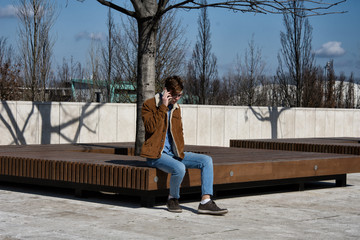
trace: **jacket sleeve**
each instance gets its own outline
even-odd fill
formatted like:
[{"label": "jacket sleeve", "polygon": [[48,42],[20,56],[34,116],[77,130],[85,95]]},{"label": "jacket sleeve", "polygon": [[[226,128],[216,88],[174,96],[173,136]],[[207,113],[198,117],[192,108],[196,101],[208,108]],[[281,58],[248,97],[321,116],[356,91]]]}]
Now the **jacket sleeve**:
[{"label": "jacket sleeve", "polygon": [[145,129],[146,132],[150,134],[154,133],[163,123],[165,118],[166,118],[168,109],[165,105],[162,104],[158,109],[155,105],[156,104],[149,101],[145,101],[142,108],[142,117]]}]

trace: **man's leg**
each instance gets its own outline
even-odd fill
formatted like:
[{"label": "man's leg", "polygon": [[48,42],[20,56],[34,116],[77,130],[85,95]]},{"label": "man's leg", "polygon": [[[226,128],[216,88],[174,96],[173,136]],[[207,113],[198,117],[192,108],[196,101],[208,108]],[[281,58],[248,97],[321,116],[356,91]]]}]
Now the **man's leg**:
[{"label": "man's leg", "polygon": [[185,156],[182,162],[185,166],[187,168],[197,169],[201,169],[202,194],[202,196],[207,195],[213,195],[213,165],[212,158],[209,156],[203,154],[199,154],[190,152],[184,152]]},{"label": "man's leg", "polygon": [[186,170],[185,165],[180,161],[173,158],[173,157],[163,153],[159,159],[147,159],[147,162],[149,166],[157,168],[167,173],[171,173],[170,182],[170,195],[174,198],[179,199],[180,197],[180,186],[184,177]]},{"label": "man's leg", "polygon": [[229,210],[220,208],[216,205],[214,201],[207,197],[213,195],[213,162],[211,157],[206,155],[189,152],[185,152],[185,158],[181,161],[185,164],[186,168],[194,168],[201,169],[202,193],[202,200],[200,204],[199,203],[198,213],[204,214],[225,215]]}]

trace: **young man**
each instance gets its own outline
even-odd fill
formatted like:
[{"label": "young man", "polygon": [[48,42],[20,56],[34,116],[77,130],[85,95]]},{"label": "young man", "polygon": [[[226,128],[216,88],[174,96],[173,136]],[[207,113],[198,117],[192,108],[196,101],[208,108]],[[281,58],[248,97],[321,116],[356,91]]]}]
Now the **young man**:
[{"label": "young man", "polygon": [[202,194],[202,198],[198,208],[198,213],[221,215],[226,214],[229,210],[219,208],[210,197],[213,193],[213,165],[212,158],[206,155],[189,152],[184,152],[184,142],[183,131],[180,107],[177,102],[181,98],[183,89],[183,83],[181,78],[177,76],[170,76],[165,81],[165,87],[163,92],[155,95],[155,97],[145,101],[142,108],[142,117],[145,128],[145,141],[142,147],[141,156],[146,157],[149,166],[154,167],[171,174],[170,183],[170,191],[167,203],[168,210],[172,212],[183,212],[178,201],[180,197],[180,186],[187,168],[194,168],[201,169]]}]

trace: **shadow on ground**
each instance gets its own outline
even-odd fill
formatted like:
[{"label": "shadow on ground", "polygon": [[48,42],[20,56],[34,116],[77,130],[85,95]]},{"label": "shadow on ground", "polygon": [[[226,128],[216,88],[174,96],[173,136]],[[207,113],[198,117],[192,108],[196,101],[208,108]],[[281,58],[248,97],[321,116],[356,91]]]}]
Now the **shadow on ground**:
[{"label": "shadow on ground", "polygon": [[[140,197],[134,196],[123,195],[115,193],[101,192],[95,192],[87,191],[84,197],[76,197],[73,189],[50,187],[26,184],[0,182],[0,190],[19,192],[27,194],[33,194],[52,197],[56,198],[60,198],[104,204],[124,207],[133,208],[141,208],[141,201]],[[214,199],[236,198],[237,197],[270,194],[280,194],[286,192],[290,192],[299,191],[299,185],[295,184],[284,185],[265,187],[260,187],[248,188],[233,190],[220,191],[218,190]],[[333,181],[325,181],[323,182],[313,182],[305,183],[305,191],[309,191],[328,188],[332,188],[337,187]],[[200,195],[194,193],[181,194],[181,202],[185,203],[190,202],[198,202],[200,199]],[[154,209],[165,210],[164,205],[168,197],[164,196],[162,197],[157,197]],[[197,210],[189,208],[190,209],[184,209],[195,213]]]}]

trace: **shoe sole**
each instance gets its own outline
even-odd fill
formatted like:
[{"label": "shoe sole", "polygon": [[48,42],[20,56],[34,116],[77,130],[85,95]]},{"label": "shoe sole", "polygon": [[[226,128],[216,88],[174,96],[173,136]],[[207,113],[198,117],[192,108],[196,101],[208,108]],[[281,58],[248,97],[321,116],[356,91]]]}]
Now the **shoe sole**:
[{"label": "shoe sole", "polygon": [[198,210],[198,214],[203,214],[218,215],[223,215],[229,212],[228,211],[228,210],[215,211],[205,210]]},{"label": "shoe sole", "polygon": [[167,210],[170,212],[177,213],[181,213],[182,211],[182,209],[170,209],[167,205]]},{"label": "shoe sole", "polygon": [[182,213],[182,210],[172,210],[168,209],[169,212],[178,213]]}]

